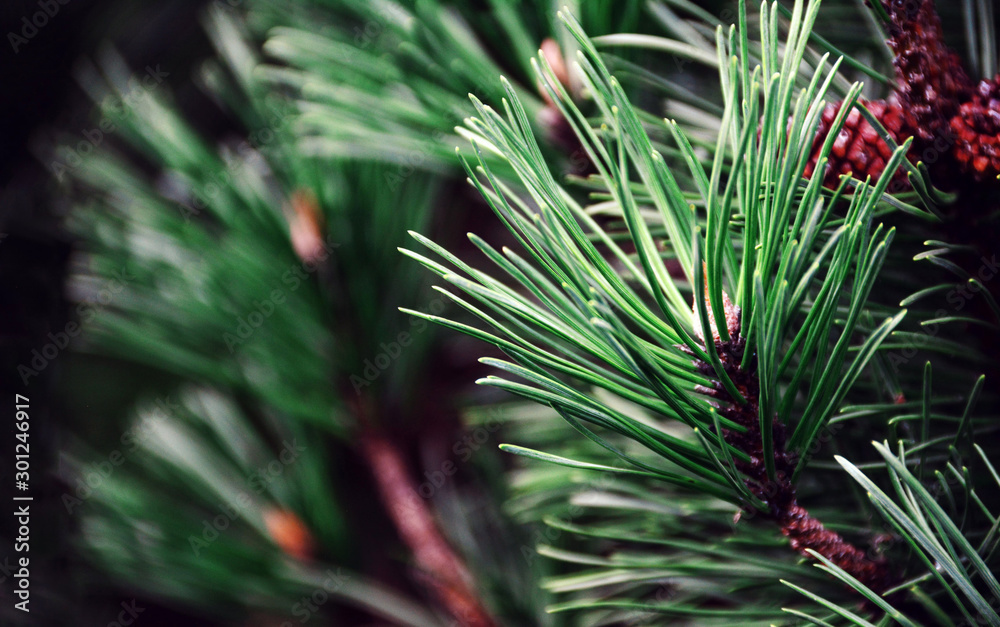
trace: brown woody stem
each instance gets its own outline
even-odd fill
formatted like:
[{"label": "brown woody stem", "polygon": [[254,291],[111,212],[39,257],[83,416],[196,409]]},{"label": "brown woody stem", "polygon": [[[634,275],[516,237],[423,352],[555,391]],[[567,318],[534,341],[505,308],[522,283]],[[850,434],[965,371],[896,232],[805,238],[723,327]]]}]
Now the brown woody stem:
[{"label": "brown woody stem", "polygon": [[[791,480],[797,458],[785,448],[785,426],[774,420],[773,432],[775,479],[769,479],[764,461],[759,416],[759,386],[756,374],[741,369],[744,341],[734,334],[733,339],[725,344],[716,340],[716,346],[727,373],[746,402],[742,405],[735,403],[722,386],[704,392],[720,401],[722,407],[720,414],[747,429],[744,433],[733,429],[722,429],[725,441],[750,456],[750,462],[737,461],[737,468],[746,476],[746,484],[754,495],[769,506],[769,511],[759,513],[777,522],[793,549],[806,556],[808,548],[828,559],[877,593],[882,593],[894,584],[895,580],[883,558],[874,559],[842,538],[839,534],[828,530],[797,503],[795,487]],[[707,374],[715,374],[711,366],[702,362],[699,367]]]},{"label": "brown woody stem", "polygon": [[374,428],[367,428],[362,436],[360,449],[371,469],[382,501],[401,538],[408,547],[429,588],[447,610],[461,625],[469,627],[492,627],[496,624],[479,601],[471,585],[472,580],[465,566],[442,535],[427,504],[417,493],[411,483],[404,457],[396,445]]}]

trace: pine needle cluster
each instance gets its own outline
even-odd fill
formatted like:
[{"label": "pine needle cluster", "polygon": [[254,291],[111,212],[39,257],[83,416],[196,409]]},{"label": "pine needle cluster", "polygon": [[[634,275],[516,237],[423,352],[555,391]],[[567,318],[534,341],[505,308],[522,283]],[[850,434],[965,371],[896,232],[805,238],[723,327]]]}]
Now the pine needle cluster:
[{"label": "pine needle cluster", "polygon": [[[1000,329],[991,245],[1000,193],[989,176],[958,185],[923,155],[935,139],[891,120],[899,94],[925,95],[898,51],[900,3],[780,2],[722,7],[724,19],[687,0],[638,3],[581,2],[558,11],[547,3],[360,1],[283,3],[253,0],[236,12],[214,6],[205,21],[219,52],[199,80],[247,131],[239,140],[206,138],[159,92],[125,100],[128,68],[111,56],[84,80],[125,141],[97,152],[71,173],[80,200],[69,221],[85,245],[73,284],[82,301],[122,267],[131,275],[123,294],[86,325],[87,349],[159,371],[173,383],[161,403],[137,401],[132,421],[140,471],[117,474],[72,505],[83,529],[81,550],[118,583],[209,615],[295,616],[318,589],[332,602],[307,612],[350,617],[350,607],[398,624],[931,625],[1000,624],[997,562],[1000,522],[994,350]],[[402,441],[432,428],[435,350],[457,332],[493,346],[482,393],[465,413],[472,430],[501,414],[505,455],[478,463],[478,490],[420,500]],[[410,585],[375,580],[355,548],[365,539],[350,514],[357,467],[363,465],[414,571]],[[992,79],[996,49],[989,0],[969,0],[965,16],[969,74]],[[485,215],[487,205],[505,229],[437,243],[452,215]],[[67,483],[102,455],[81,442],[67,456]],[[931,23],[924,32],[947,58],[959,63]],[[864,23],[866,28],[833,33],[826,23]],[[925,16],[937,17],[930,0],[914,0]],[[970,104],[996,113],[988,94]],[[425,290],[430,273],[447,285]],[[476,192],[455,200],[463,181]]]}]

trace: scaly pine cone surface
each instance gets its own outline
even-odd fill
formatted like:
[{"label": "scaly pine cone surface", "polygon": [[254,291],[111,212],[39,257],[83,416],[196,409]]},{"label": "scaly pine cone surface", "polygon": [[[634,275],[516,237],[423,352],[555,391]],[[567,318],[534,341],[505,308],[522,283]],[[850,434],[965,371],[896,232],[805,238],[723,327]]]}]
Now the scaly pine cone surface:
[{"label": "scaly pine cone surface", "polygon": [[958,111],[960,106],[972,96],[974,84],[964,70],[960,57],[945,46],[940,20],[934,8],[933,0],[889,0],[883,3],[890,17],[887,42],[893,52],[897,83],[895,92],[900,103],[913,118],[916,124],[910,131],[921,144],[931,144],[947,130],[949,121]]},{"label": "scaly pine cone surface", "polygon": [[[896,81],[894,93],[888,99],[864,103],[898,143],[915,138],[908,157],[914,163],[922,161],[930,167],[935,184],[945,189],[954,189],[970,183],[979,184],[995,180],[1000,171],[1000,77],[975,86],[962,66],[961,59],[945,45],[940,21],[932,0],[882,0],[890,19],[887,42],[893,52]],[[879,178],[891,152],[872,127],[856,113],[852,111],[833,147],[824,176],[824,186],[837,187],[841,175],[849,173],[862,180],[869,176],[875,181]],[[817,157],[841,104],[835,102],[824,111],[805,174],[811,176],[816,166]],[[889,192],[905,191],[910,186],[903,171],[896,171]]]},{"label": "scaly pine cone surface", "polygon": [[[848,114],[843,127],[831,149],[824,176],[824,185],[831,188],[838,186],[841,175],[850,174],[857,179],[864,180],[870,175],[873,182],[878,180],[893,150],[882,139],[876,130],[855,109]],[[862,102],[882,124],[897,143],[902,143],[909,135],[913,118],[908,119],[902,107],[893,100],[886,100]],[[840,103],[826,105],[812,148],[812,156],[806,167],[805,176],[811,177],[816,166],[816,159],[841,107]],[[903,171],[897,171],[891,184],[893,188],[904,189],[909,186]]]},{"label": "scaly pine cone surface", "polygon": [[1000,74],[991,81],[985,80],[980,82],[972,99],[961,105],[958,113],[950,120],[950,127],[956,143],[954,151],[955,157],[963,171],[978,182],[995,181],[1000,173]]}]

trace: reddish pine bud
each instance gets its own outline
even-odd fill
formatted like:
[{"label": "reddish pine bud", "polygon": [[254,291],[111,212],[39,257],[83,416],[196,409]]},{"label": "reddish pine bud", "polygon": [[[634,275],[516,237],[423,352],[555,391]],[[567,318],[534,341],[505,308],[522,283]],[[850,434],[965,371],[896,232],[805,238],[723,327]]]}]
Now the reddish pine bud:
[{"label": "reddish pine bud", "polygon": [[311,558],[314,548],[314,542],[311,534],[303,522],[292,512],[276,508],[269,508],[263,511],[264,523],[272,539],[287,555],[302,560]]},{"label": "reddish pine bud", "polygon": [[290,204],[289,228],[291,241],[295,252],[302,261],[308,263],[317,263],[325,258],[323,234],[323,218],[316,198],[310,190],[301,189],[293,193]]}]

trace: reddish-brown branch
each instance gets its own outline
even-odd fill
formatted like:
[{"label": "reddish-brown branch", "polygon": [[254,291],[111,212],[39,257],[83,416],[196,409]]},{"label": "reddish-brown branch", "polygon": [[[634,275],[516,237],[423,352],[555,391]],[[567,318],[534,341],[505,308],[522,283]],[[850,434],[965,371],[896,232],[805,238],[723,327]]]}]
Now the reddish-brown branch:
[{"label": "reddish-brown branch", "polygon": [[471,578],[465,566],[442,535],[427,504],[414,490],[403,456],[395,444],[370,427],[361,437],[361,450],[371,469],[383,503],[401,538],[412,552],[415,562],[432,591],[441,603],[464,627],[491,627],[496,624],[481,604],[471,586]]},{"label": "reddish-brown branch", "polygon": [[[775,480],[768,477],[763,457],[763,448],[759,418],[759,387],[756,375],[740,368],[743,351],[743,340],[739,338],[738,327],[734,324],[730,329],[733,340],[724,343],[716,340],[716,347],[727,373],[746,402],[737,405],[722,386],[702,391],[720,401],[722,415],[745,428],[744,433],[734,429],[723,429],[723,437],[731,445],[746,453],[750,458],[749,462],[737,462],[737,466],[746,478],[746,484],[754,495],[769,506],[769,511],[758,512],[776,522],[794,550],[808,557],[807,549],[811,549],[831,561],[877,593],[882,593],[894,584],[895,580],[885,560],[871,557],[845,540],[838,534],[827,529],[798,504],[794,485],[790,480],[796,464],[796,457],[787,451],[785,445],[786,433],[783,425],[775,421],[773,427]],[[715,372],[709,364],[701,363],[701,370],[710,375]]]},{"label": "reddish-brown branch", "polygon": [[793,502],[791,506],[784,509],[778,519],[783,534],[788,537],[792,548],[804,555],[808,555],[807,548],[812,550],[828,559],[871,589],[880,594],[891,587],[895,582],[884,559],[872,559],[865,553],[846,541],[838,534],[824,528],[820,521],[811,516],[804,508]]}]

